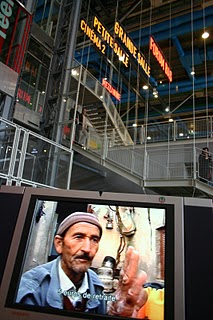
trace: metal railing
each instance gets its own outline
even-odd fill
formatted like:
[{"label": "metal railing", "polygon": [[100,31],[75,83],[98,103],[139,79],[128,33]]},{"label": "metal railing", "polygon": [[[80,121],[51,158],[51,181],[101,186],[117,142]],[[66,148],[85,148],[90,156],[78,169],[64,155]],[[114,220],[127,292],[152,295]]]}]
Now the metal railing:
[{"label": "metal railing", "polygon": [[195,119],[190,118],[186,119],[175,120],[171,122],[168,121],[164,122],[160,122],[150,123],[146,125],[142,125],[137,127],[129,126],[128,129],[133,140],[135,144],[153,143],[160,142],[172,141],[191,140],[195,138],[213,138],[213,119],[212,115],[207,117],[198,117]]},{"label": "metal railing", "polygon": [[[103,161],[107,161],[129,173],[135,175],[143,180],[178,180],[201,179],[199,168],[199,156],[202,152],[202,147],[195,146],[194,141],[185,136],[185,140],[188,144],[183,145],[179,143],[174,143],[180,139],[173,139],[168,143],[162,145],[162,143],[142,143],[127,147],[110,147],[110,144],[107,140],[106,136],[103,141],[100,138],[92,128],[90,128],[86,147],[89,152],[96,154],[98,158],[102,159]],[[206,132],[202,135],[200,132],[197,139],[205,137]],[[207,119],[199,119],[199,123],[203,123]],[[209,183],[208,179],[204,178],[203,181]],[[173,123],[174,127],[180,124],[179,123]],[[165,129],[166,124],[162,123],[163,129]],[[181,141],[184,141],[184,137],[181,135]],[[189,118],[185,123],[190,123]],[[159,126],[157,130],[162,131]],[[213,139],[210,137],[210,144]],[[157,142],[163,142],[163,139],[159,141]],[[213,154],[210,153],[210,154],[213,159]],[[213,171],[211,167],[209,171]],[[175,132],[174,128],[172,131]]]},{"label": "metal railing", "polygon": [[117,133],[121,140],[124,145],[133,145],[133,142],[126,127],[121,118],[112,100],[110,95],[106,89],[102,85],[84,66],[80,64],[75,60],[73,62],[73,68],[71,69],[71,73],[72,77],[83,85],[83,87],[87,89],[102,102],[103,106],[106,111],[106,124],[109,117],[114,127],[114,129]]},{"label": "metal railing", "polygon": [[69,175],[69,166],[73,151],[64,146],[56,143],[37,134],[4,119],[0,118],[0,148],[1,152],[0,157],[0,178],[2,183],[8,185],[26,185],[41,186],[55,188],[67,188],[67,179]]},{"label": "metal railing", "polygon": [[[68,138],[64,135],[63,145],[59,144],[29,130],[19,126],[0,117],[0,146],[1,150],[0,163],[0,178],[3,183],[9,185],[26,185],[41,186],[66,189],[70,188],[70,166],[72,163],[73,149],[64,145]],[[207,178],[202,176],[199,166],[199,156],[202,152],[201,148],[196,147],[193,143],[182,146],[181,144],[171,143],[164,146],[160,143],[153,146],[153,144],[115,147],[111,147],[106,137],[102,140],[91,127],[88,134],[85,156],[92,155],[96,157],[97,161],[103,165],[107,162],[111,164],[115,169],[118,168],[123,171],[133,175],[144,181],[161,180],[175,180],[198,179],[211,185],[211,181]]]}]

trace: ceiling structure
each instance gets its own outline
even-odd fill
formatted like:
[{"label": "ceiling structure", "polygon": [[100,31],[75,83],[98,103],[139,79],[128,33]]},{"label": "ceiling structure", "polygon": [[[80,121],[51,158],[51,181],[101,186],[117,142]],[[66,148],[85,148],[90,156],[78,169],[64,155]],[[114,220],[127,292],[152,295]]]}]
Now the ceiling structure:
[{"label": "ceiling structure", "polygon": [[[105,77],[112,87],[122,95],[120,101],[112,97],[118,111],[124,122],[141,124],[145,122],[165,121],[169,118],[189,118],[195,115],[199,117],[213,114],[213,27],[213,1],[183,0],[174,1],[156,0],[152,1],[146,0],[142,1],[124,0],[120,1],[107,0],[103,2],[99,0],[83,0],[81,18],[92,31],[86,31],[79,29],[75,54],[75,58],[81,63],[101,82]],[[124,56],[128,57],[128,66],[118,59],[118,55],[107,40],[106,32],[122,51]],[[124,34],[134,46],[136,54],[131,54],[124,42]],[[103,53],[94,42],[94,33],[98,38],[105,47],[105,53]],[[138,52],[150,68],[149,76],[144,64],[138,62]],[[114,26],[117,21],[123,36],[114,33]],[[150,36],[154,38],[156,51],[149,48]],[[202,33],[207,30],[210,36],[206,39],[202,39]],[[162,60],[168,62],[167,73],[162,66]],[[100,25],[94,25],[94,17],[96,17]],[[168,75],[168,70],[172,71],[172,82]],[[148,85],[148,90],[143,89],[144,84]],[[153,97],[153,91],[157,92],[157,97]],[[161,66],[158,60],[161,56]],[[194,71],[194,76],[190,73]]]}]

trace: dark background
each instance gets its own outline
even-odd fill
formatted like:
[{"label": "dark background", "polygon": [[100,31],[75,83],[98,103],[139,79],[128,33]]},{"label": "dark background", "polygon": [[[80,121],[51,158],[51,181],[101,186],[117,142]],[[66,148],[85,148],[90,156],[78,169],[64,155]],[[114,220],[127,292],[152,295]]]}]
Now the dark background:
[{"label": "dark background", "polygon": [[185,206],[184,215],[185,213],[185,284],[186,306],[186,320],[211,319],[213,313],[212,309],[213,287],[213,212],[211,207],[201,207]]},{"label": "dark background", "polygon": [[14,230],[18,215],[23,195],[24,194],[18,194],[0,193],[1,216],[0,229],[0,242],[1,246],[0,259],[0,283],[1,283],[5,266],[13,235]]}]

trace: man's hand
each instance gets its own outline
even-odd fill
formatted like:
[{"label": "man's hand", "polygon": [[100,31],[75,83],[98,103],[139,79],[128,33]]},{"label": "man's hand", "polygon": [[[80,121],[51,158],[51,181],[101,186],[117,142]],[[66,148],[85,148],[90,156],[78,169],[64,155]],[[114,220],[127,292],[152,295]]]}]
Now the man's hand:
[{"label": "man's hand", "polygon": [[129,247],[126,256],[125,260],[124,265],[120,273],[120,277],[117,289],[115,295],[116,301],[111,304],[108,311],[108,315],[116,315],[128,317],[136,317],[139,310],[146,302],[148,297],[146,292],[143,288],[143,284],[144,284],[147,278],[147,274],[143,271],[138,272],[138,270],[140,259],[139,253],[132,247]]}]

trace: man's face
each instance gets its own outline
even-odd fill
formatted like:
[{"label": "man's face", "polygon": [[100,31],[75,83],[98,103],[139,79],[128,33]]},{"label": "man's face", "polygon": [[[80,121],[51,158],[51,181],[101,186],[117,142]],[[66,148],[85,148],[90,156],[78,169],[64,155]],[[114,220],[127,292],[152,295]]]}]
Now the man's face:
[{"label": "man's face", "polygon": [[203,152],[206,157],[208,154],[208,149],[203,149]]},{"label": "man's face", "polygon": [[57,236],[55,238],[55,246],[58,253],[61,254],[61,258],[62,268],[64,271],[72,281],[76,278],[76,282],[77,280],[82,274],[86,272],[91,265],[93,259],[95,255],[98,250],[100,238],[100,232],[98,227],[89,223],[83,222],[79,222],[70,227],[65,234],[64,238]]}]

